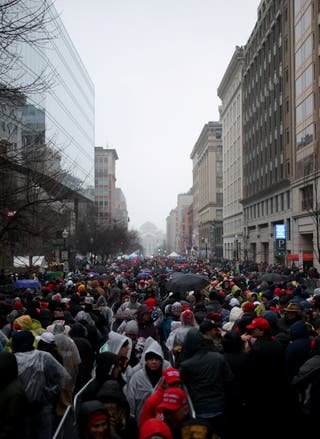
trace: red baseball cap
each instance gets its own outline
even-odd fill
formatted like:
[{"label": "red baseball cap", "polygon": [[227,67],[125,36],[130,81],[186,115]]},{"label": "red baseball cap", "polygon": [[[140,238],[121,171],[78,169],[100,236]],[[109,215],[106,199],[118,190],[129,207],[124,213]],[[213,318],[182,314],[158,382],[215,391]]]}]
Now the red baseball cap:
[{"label": "red baseball cap", "polygon": [[181,389],[177,387],[173,387],[168,389],[164,392],[162,403],[159,406],[159,408],[164,409],[171,411],[176,411],[182,407],[188,404],[187,396],[185,392]]},{"label": "red baseball cap", "polygon": [[247,329],[258,329],[266,331],[271,329],[270,325],[267,319],[261,317],[257,317],[252,320],[251,324],[246,326]]},{"label": "red baseball cap", "polygon": [[145,303],[149,308],[153,308],[156,304],[156,300],[154,298],[150,298],[146,300]]},{"label": "red baseball cap", "polygon": [[163,375],[162,375],[165,382],[165,383],[169,384],[176,383],[181,383],[182,381],[180,376],[180,372],[178,369],[172,368],[167,368],[163,373]]}]

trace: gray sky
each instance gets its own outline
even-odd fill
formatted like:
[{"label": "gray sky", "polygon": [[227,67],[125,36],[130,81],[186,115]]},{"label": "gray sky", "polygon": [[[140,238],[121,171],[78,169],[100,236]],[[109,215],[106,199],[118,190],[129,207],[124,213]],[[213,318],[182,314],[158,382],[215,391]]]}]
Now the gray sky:
[{"label": "gray sky", "polygon": [[220,102],[216,91],[236,46],[245,44],[255,24],[259,0],[120,0],[93,0],[89,3],[82,0],[56,0],[55,5],[95,85],[96,99],[96,145],[114,147],[120,156],[117,165],[117,186],[122,188],[127,200],[131,228],[138,228],[146,221],[151,221],[165,232],[165,220],[171,209],[176,206],[177,194],[188,191],[192,185],[192,164],[189,156],[205,123],[211,120],[218,120],[218,106]]}]

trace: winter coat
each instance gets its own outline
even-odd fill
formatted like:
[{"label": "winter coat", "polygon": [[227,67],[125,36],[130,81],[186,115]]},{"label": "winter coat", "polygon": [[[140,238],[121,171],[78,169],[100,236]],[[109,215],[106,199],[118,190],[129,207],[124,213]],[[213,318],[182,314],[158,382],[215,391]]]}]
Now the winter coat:
[{"label": "winter coat", "polygon": [[1,352],[0,355],[0,433],[0,439],[19,439],[23,437],[24,429],[24,417],[27,412],[28,404],[26,395],[22,385],[18,378],[18,371],[17,362],[14,354],[7,352]]},{"label": "winter coat", "polygon": [[196,329],[191,329],[186,336],[185,343],[184,360],[181,364],[181,378],[186,384],[197,415],[208,413],[215,413],[224,411],[226,387],[233,381],[233,375],[227,363],[222,354],[215,352],[209,350],[208,344],[200,332]]},{"label": "winter coat", "polygon": [[310,352],[310,344],[309,331],[307,326],[304,321],[300,320],[291,326],[290,331],[290,335],[291,341],[288,345],[285,352],[285,358],[286,370],[290,380],[297,374],[299,369],[305,361],[309,358]]},{"label": "winter coat", "polygon": [[315,418],[317,418],[319,414],[320,408],[320,353],[319,353],[306,361],[300,368],[296,376],[292,379],[292,384],[297,392],[299,398],[299,402],[301,410],[306,414]]}]

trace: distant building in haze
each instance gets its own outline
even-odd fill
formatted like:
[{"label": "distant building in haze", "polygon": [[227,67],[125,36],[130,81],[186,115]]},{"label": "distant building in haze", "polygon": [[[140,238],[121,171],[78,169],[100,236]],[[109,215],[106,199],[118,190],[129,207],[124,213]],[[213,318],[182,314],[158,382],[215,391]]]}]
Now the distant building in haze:
[{"label": "distant building in haze", "polygon": [[141,226],[139,230],[139,234],[144,251],[144,256],[153,256],[158,254],[158,249],[163,246],[164,241],[165,237],[163,232],[158,229],[154,224],[150,222],[146,222]]},{"label": "distant building in haze", "polygon": [[236,47],[235,51],[218,88],[218,95],[222,101],[221,114],[221,119],[223,131],[223,240],[223,256],[227,259],[243,259],[243,210],[241,202],[242,198],[242,85],[242,72],[244,61],[244,49],[240,47]]},{"label": "distant building in haze", "polygon": [[127,228],[128,226],[128,220],[129,222],[127,207],[126,199],[121,188],[116,188],[115,191],[115,221],[116,225],[122,227]]},{"label": "distant building in haze", "polygon": [[95,198],[96,216],[98,224],[109,226],[114,226],[116,219],[115,213],[116,201],[116,190],[115,186],[116,180],[116,160],[118,160],[118,156],[116,150],[102,147],[95,147]]},{"label": "distant building in haze", "polygon": [[222,168],[223,164],[222,147],[222,126],[220,122],[208,122],[203,128],[190,156],[193,162],[193,224],[196,243],[199,253],[203,257],[209,256],[222,258],[222,237],[223,229],[222,225],[223,205],[223,199]]}]

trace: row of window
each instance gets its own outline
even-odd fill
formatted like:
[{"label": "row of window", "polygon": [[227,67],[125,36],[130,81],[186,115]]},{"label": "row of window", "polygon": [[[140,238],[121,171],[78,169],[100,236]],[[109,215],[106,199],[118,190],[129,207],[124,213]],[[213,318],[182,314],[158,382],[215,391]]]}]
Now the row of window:
[{"label": "row of window", "polygon": [[296,146],[297,150],[298,150],[308,145],[313,142],[314,134],[314,126],[315,125],[311,124],[303,130],[296,135]]},{"label": "row of window", "polygon": [[285,193],[281,193],[261,202],[255,204],[249,207],[244,209],[244,218],[247,220],[261,218],[276,213],[285,211],[290,209],[290,191],[286,191]]},{"label": "row of window", "polygon": [[312,85],[313,77],[313,64],[312,64],[307,67],[307,68],[297,79],[295,84],[296,86],[296,99],[307,89]]},{"label": "row of window", "polygon": [[311,34],[304,42],[297,51],[295,55],[295,67],[296,71],[301,67],[312,54],[313,46],[313,38]]},{"label": "row of window", "polygon": [[294,0],[294,7],[295,17],[297,17],[301,11],[301,10],[305,4],[306,2],[306,0]]},{"label": "row of window", "polygon": [[108,157],[96,156],[95,161],[96,159],[97,164],[98,163],[108,164]]},{"label": "row of window", "polygon": [[296,121],[297,125],[299,124],[309,117],[312,113],[314,108],[314,104],[313,93],[311,93],[305,100],[301,102],[301,104],[296,107]]},{"label": "row of window", "polygon": [[312,12],[311,5],[310,5],[302,16],[298,23],[296,24],[295,29],[295,42],[297,43],[303,35],[311,26],[312,16]]},{"label": "row of window", "polygon": [[95,201],[95,205],[98,207],[99,206],[101,207],[106,206],[104,207],[108,206],[109,202],[108,204],[108,200],[102,200],[98,201]]}]

